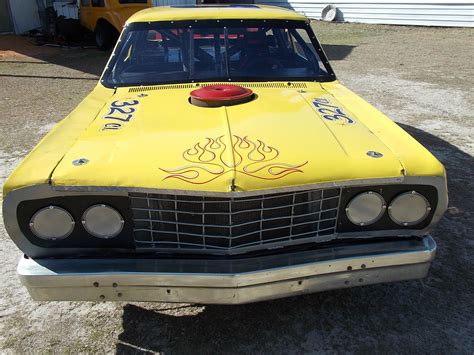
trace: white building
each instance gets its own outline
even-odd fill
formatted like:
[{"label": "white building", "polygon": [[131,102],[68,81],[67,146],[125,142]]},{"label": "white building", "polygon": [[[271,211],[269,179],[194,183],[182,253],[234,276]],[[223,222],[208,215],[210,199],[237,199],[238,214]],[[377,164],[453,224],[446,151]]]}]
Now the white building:
[{"label": "white building", "polygon": [[286,7],[302,13],[308,17],[317,19],[321,18],[321,12],[323,8],[329,4],[335,5],[338,10],[338,20],[349,22],[355,22],[381,24],[436,26],[470,27],[474,27],[474,1],[470,0],[381,0],[332,0],[328,1],[310,0],[256,0],[257,3]]},{"label": "white building", "polygon": [[41,27],[41,23],[36,0],[0,0],[0,32],[13,32],[19,34],[26,32],[33,29]]}]

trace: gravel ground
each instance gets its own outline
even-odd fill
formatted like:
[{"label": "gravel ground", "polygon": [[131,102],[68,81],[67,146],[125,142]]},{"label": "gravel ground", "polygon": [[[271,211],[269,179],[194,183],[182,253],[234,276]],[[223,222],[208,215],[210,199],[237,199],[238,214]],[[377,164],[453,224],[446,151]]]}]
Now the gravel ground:
[{"label": "gravel ground", "polygon": [[[2,352],[169,352],[228,353],[271,352],[300,353],[304,352],[395,353],[474,353],[474,245],[472,216],[474,208],[473,184],[474,90],[474,31],[470,29],[452,29],[315,23],[315,27],[341,81],[398,122],[436,155],[447,166],[451,207],[433,233],[440,250],[427,279],[347,289],[241,306],[198,306],[179,304],[33,302],[14,274],[20,253],[9,239],[0,220],[0,348]],[[22,158],[52,126],[74,108],[93,86],[107,58],[107,54],[92,50],[37,47],[24,38],[0,35],[0,185]]]}]

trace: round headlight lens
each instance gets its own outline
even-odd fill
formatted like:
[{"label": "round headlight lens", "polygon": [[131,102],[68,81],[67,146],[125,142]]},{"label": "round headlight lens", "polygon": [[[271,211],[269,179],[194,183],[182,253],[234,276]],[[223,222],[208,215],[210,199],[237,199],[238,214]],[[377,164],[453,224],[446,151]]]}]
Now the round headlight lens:
[{"label": "round headlight lens", "polygon": [[124,220],[118,211],[109,206],[101,204],[102,205],[94,205],[88,208],[83,214],[82,223],[86,230],[92,235],[99,238],[108,239],[117,236],[121,231],[124,224]]},{"label": "round headlight lens", "polygon": [[403,193],[393,199],[388,208],[388,212],[391,219],[397,224],[405,226],[414,225],[419,223],[426,218],[431,210],[429,203],[424,196],[415,191]]},{"label": "round headlight lens", "polygon": [[49,240],[63,239],[67,237],[72,233],[75,224],[74,220],[69,212],[62,208],[57,206],[48,206],[36,212],[31,219],[29,226],[34,235],[42,239]]},{"label": "round headlight lens", "polygon": [[346,213],[348,218],[352,223],[360,226],[369,225],[374,223],[378,221],[382,216],[386,208],[385,201],[381,195],[375,192],[371,191],[367,191],[360,194],[354,197],[348,204],[346,208]]}]

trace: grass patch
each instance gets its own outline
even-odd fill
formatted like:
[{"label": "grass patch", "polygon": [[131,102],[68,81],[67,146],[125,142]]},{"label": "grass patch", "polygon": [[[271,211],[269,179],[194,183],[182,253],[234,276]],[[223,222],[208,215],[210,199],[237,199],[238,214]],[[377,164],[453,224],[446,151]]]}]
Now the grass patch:
[{"label": "grass patch", "polygon": [[321,43],[328,44],[344,44],[357,45],[366,42],[375,36],[380,36],[389,31],[394,31],[393,26],[374,25],[354,23],[332,23],[321,21],[312,21],[311,25]]}]

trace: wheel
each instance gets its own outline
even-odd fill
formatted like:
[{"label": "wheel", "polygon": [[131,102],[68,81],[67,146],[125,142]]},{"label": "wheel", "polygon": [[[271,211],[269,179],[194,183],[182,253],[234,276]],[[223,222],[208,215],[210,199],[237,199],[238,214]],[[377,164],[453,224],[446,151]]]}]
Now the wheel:
[{"label": "wheel", "polygon": [[96,46],[101,50],[108,50],[112,48],[115,44],[118,38],[118,32],[110,24],[106,23],[100,23],[96,25],[95,34],[95,38]]}]

